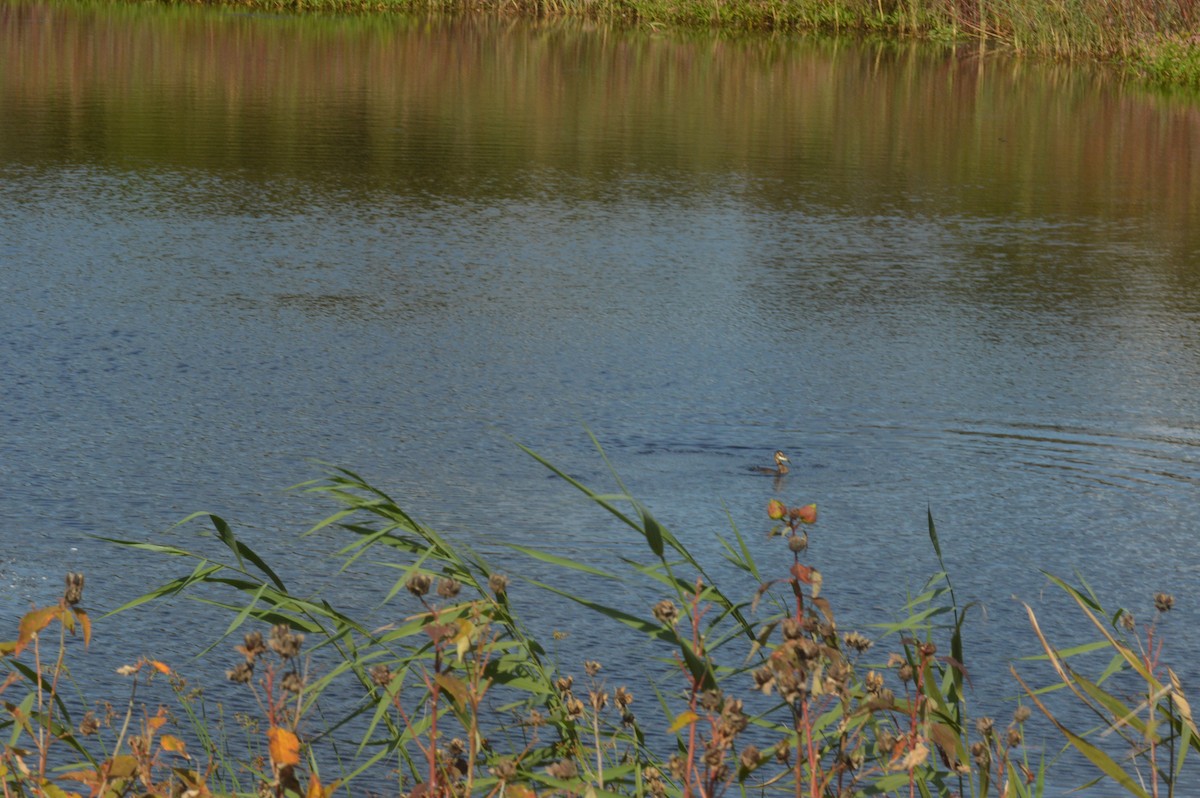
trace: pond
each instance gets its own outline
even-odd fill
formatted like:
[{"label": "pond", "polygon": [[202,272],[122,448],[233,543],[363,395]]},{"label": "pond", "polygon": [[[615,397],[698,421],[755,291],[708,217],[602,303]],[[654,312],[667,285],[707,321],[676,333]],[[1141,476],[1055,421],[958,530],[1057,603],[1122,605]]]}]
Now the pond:
[{"label": "pond", "polygon": [[[1089,635],[1041,571],[1086,577],[1111,609],[1124,604],[1146,619],[1156,590],[1176,594],[1176,610],[1163,620],[1167,657],[1190,685],[1200,684],[1196,536],[1200,491],[1200,102],[1144,93],[1099,71],[1015,61],[989,50],[763,36],[686,35],[501,19],[285,17],[231,10],[4,0],[0,9],[0,495],[4,624],[58,595],[64,569],[86,571],[89,604],[98,615],[190,566],[133,556],[91,535],[195,543],[193,530],[165,531],[193,510],[220,513],[293,584],[318,583],[345,601],[360,599],[361,583],[331,576],[332,538],[295,538],[329,510],[283,490],[322,473],[314,459],[352,468],[391,493],[416,517],[495,558],[518,578],[535,568],[502,544],[534,545],[618,571],[620,557],[645,558],[644,545],[514,446],[526,443],[594,488],[616,489],[589,430],[630,489],[712,563],[732,518],[766,562],[783,550],[765,538],[767,499],[820,504],[810,555],[849,621],[886,620],[938,567],[925,528],[931,510],[960,603],[977,602],[967,648],[988,705],[1015,694],[1007,662],[1038,650],[1020,602],[1038,607],[1055,633]],[[167,614],[97,623],[96,658],[192,657],[209,611],[181,604]],[[610,651],[615,630],[524,587],[550,627],[569,630],[582,647]],[[781,483],[749,474],[778,448],[790,453],[793,470]]]}]

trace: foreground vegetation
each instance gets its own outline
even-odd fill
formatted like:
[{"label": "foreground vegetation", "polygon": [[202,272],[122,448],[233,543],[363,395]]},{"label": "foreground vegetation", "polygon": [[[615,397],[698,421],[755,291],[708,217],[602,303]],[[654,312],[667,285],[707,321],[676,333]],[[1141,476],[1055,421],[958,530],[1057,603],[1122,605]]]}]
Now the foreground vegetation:
[{"label": "foreground vegetation", "polygon": [[[836,585],[825,585],[810,555],[810,537],[818,541],[817,507],[770,501],[761,525],[769,534],[743,535],[735,528],[719,539],[725,562],[753,588],[736,598],[714,584],[712,563],[703,563],[645,507],[627,495],[598,494],[545,463],[645,541],[641,557],[629,560],[630,574],[659,598],[639,614],[531,579],[512,581],[475,553],[415,521],[389,496],[344,469],[300,488],[338,503],[338,510],[309,530],[348,536],[340,555],[343,570],[370,559],[399,574],[385,594],[355,606],[395,606],[402,619],[374,629],[366,618],[302,587],[293,589],[216,515],[187,519],[211,523],[224,560],[170,545],[123,541],[115,543],[187,564],[184,575],[131,600],[116,613],[170,597],[189,596],[229,614],[228,632],[209,651],[228,660],[227,676],[258,714],[230,729],[219,706],[185,681],[176,664],[142,658],[121,668],[131,687],[124,698],[89,696],[86,685],[70,685],[67,657],[83,656],[93,633],[80,574],[70,574],[61,600],[24,616],[14,641],[0,645],[7,676],[0,688],[6,710],[0,736],[0,786],[5,796],[365,795],[450,796],[760,795],[1031,796],[1045,791],[1048,759],[1025,745],[1025,726],[1037,711],[1094,767],[1108,794],[1171,795],[1184,777],[1185,756],[1200,740],[1178,677],[1161,660],[1155,621],[1141,627],[1124,611],[1108,617],[1091,593],[1055,579],[1097,631],[1096,642],[1060,652],[1044,635],[1032,608],[1027,608],[1033,635],[1044,649],[1036,670],[1050,685],[1035,686],[1017,672],[1010,692],[1023,696],[1008,719],[971,716],[972,683],[962,633],[970,607],[960,607],[944,571],[869,631],[842,629],[835,619]],[[572,673],[521,620],[543,603],[546,590],[576,604],[581,626],[605,622],[652,647],[663,664],[659,677],[633,685],[595,660]],[[542,551],[515,547],[515,554],[546,567],[616,586],[616,574]],[[1054,685],[1099,721],[1086,733],[1060,720],[1048,694]],[[137,693],[148,681],[167,679],[178,703],[170,709],[141,706]],[[1102,667],[1091,677],[1070,664],[1099,653]],[[940,563],[940,545],[930,517],[929,538]],[[1174,599],[1158,595],[1157,613],[1168,612]]]},{"label": "foreground vegetation", "polygon": [[1191,0],[197,0],[201,2],[227,2],[279,9],[330,11],[462,11],[581,17],[651,27],[714,28],[732,30],[778,30],[916,37],[945,41],[974,41],[981,47],[997,47],[1020,53],[1052,58],[1087,58],[1121,65],[1130,75],[1159,84],[1200,87],[1200,8]]}]

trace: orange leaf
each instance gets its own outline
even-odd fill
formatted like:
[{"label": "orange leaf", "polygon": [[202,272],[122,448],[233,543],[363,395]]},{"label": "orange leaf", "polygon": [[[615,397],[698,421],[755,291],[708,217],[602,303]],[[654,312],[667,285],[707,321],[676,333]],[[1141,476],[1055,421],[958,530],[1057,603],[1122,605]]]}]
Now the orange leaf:
[{"label": "orange leaf", "polygon": [[281,727],[273,726],[268,730],[270,756],[275,766],[286,766],[300,764],[299,752],[300,744],[298,739],[294,733]]},{"label": "orange leaf", "polygon": [[186,758],[190,759],[190,756],[187,754],[185,742],[179,738],[173,735],[163,735],[160,739],[160,744],[163,750],[179,754]]},{"label": "orange leaf", "polygon": [[18,638],[14,651],[18,655],[38,633],[44,629],[56,618],[61,617],[61,606],[51,606],[40,609],[36,609],[25,615],[20,621]]},{"label": "orange leaf", "polygon": [[171,674],[171,668],[163,662],[155,660],[147,660],[147,663],[159,672],[163,674]]},{"label": "orange leaf", "polygon": [[314,773],[311,775],[309,784],[306,793],[306,798],[329,798],[336,792],[340,785],[340,781],[335,781],[327,786],[323,786],[318,775]]},{"label": "orange leaf", "polygon": [[154,717],[148,719],[147,726],[151,733],[157,732],[167,721],[167,718],[165,708],[161,707],[158,712]]},{"label": "orange leaf", "polygon": [[90,619],[85,610],[79,609],[74,609],[73,612],[80,625],[83,635],[85,647],[90,645],[91,631],[91,624]]}]

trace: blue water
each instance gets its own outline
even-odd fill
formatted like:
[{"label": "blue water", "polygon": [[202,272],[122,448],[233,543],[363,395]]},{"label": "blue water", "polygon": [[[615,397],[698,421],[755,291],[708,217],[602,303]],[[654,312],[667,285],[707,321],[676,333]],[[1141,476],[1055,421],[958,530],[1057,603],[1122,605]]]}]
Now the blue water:
[{"label": "blue water", "polygon": [[[682,88],[609,79],[629,95],[598,130],[463,101],[450,123],[425,107],[427,87],[348,78],[348,100],[327,77],[291,96],[306,112],[291,116],[253,92],[243,105],[180,71],[142,88],[146,128],[121,135],[102,124],[53,137],[64,96],[33,79],[5,78],[0,156],[0,501],[7,530],[0,538],[1,620],[12,625],[28,606],[56,599],[63,570],[84,570],[96,615],[192,567],[98,542],[91,535],[169,542],[219,553],[194,527],[166,530],[198,509],[221,514],[302,593],[317,587],[353,606],[386,581],[333,576],[334,535],[296,536],[333,507],[283,490],[323,472],[314,460],[351,467],[390,492],[416,517],[497,560],[544,629],[570,630],[572,645],[611,656],[619,630],[523,583],[523,575],[552,580],[645,613],[654,591],[581,581],[524,559],[503,544],[533,545],[617,571],[622,557],[647,560],[645,545],[515,447],[524,442],[594,488],[616,489],[589,430],[630,488],[721,574],[718,534],[736,523],[765,565],[779,563],[781,543],[766,540],[768,498],[821,505],[810,554],[846,627],[893,618],[904,597],[938,568],[925,527],[931,509],[960,602],[977,602],[967,640],[983,706],[1009,712],[1008,661],[1038,651],[1020,602],[1044,611],[1048,628],[1073,643],[1091,636],[1040,572],[1083,573],[1106,601],[1148,619],[1154,591],[1174,592],[1178,607],[1164,620],[1169,658],[1188,684],[1196,679],[1195,525],[1200,467],[1200,253],[1183,216],[1165,213],[1152,196],[1197,196],[1189,170],[1132,196],[1123,173],[1066,198],[1062,182],[1078,175],[1060,157],[1085,136],[1117,137],[1095,118],[1106,102],[1134,105],[1149,129],[1178,112],[1121,89],[1031,69],[1026,83],[989,85],[976,110],[1003,107],[1024,92],[1068,107],[1054,129],[1040,116],[1019,131],[1044,171],[1019,184],[1002,139],[954,150],[955,170],[937,125],[971,126],[954,103],[931,101],[930,130],[911,132],[883,105],[854,130],[800,118],[786,86],[757,78],[776,59],[831,75],[827,103],[853,104],[867,76],[896,92],[911,79],[937,86],[940,56],[887,60],[872,74],[870,52],[791,42],[776,55],[747,46],[719,58],[762,92],[777,87],[779,116],[736,105],[749,132],[727,117],[709,120],[703,82],[681,67]],[[177,602],[161,612],[97,622],[94,661],[107,665],[144,654],[185,662],[224,625],[208,609]],[[548,48],[534,73],[501,72],[511,94],[546,92],[545,64],[633,46],[653,58],[718,58],[703,44],[581,34],[586,55]],[[74,110],[110,122],[128,109],[102,63]],[[293,52],[304,22],[237,18],[236,28]],[[170,144],[155,123],[199,102],[215,120]],[[780,484],[748,473],[777,447],[790,453],[795,470]],[[392,46],[416,62],[440,43],[398,27]],[[465,66],[456,80],[485,83],[462,96],[486,96],[494,76]],[[342,115],[355,100],[366,135],[348,142]],[[5,34],[44,55],[37,38],[10,20]],[[505,47],[528,48],[535,32],[504,28]],[[234,25],[224,12],[201,12],[198,25]]]}]

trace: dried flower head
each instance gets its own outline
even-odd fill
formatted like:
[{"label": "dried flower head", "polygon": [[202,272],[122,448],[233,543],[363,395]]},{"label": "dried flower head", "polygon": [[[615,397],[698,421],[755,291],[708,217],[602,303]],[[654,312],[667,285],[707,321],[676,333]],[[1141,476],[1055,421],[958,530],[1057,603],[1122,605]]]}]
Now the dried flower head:
[{"label": "dried flower head", "polygon": [[848,632],[843,636],[843,640],[846,645],[860,654],[868,650],[873,644],[871,640],[856,632]]},{"label": "dried flower head", "polygon": [[568,780],[577,777],[578,770],[574,761],[569,759],[563,759],[547,768],[546,772],[551,777],[560,780]]},{"label": "dried flower head", "polygon": [[874,670],[869,670],[864,681],[865,687],[868,693],[875,695],[879,694],[884,685],[884,680],[883,676]]},{"label": "dried flower head", "polygon": [[1155,608],[1159,613],[1164,613],[1172,609],[1175,602],[1174,597],[1169,594],[1163,593],[1157,593],[1154,597],[1154,602]]},{"label": "dried flower head", "polygon": [[751,771],[758,766],[760,758],[760,752],[753,744],[744,746],[739,755],[739,763],[742,771],[747,772]]},{"label": "dried flower head", "polygon": [[1135,620],[1132,614],[1127,611],[1122,611],[1120,617],[1121,626],[1127,631],[1133,631],[1136,624]]},{"label": "dried flower head", "polygon": [[1031,710],[1026,706],[1022,705],[1015,710],[1013,716],[1013,722],[1017,724],[1024,723],[1031,715]]},{"label": "dried flower head", "polygon": [[604,709],[608,703],[609,697],[608,692],[601,690],[589,690],[589,702],[594,712],[598,713]]},{"label": "dried flower head", "polygon": [[616,689],[614,696],[614,700],[617,706],[622,710],[627,709],[633,702],[634,696],[625,686],[621,686]]},{"label": "dried flower head", "polygon": [[65,586],[63,598],[66,603],[72,606],[76,605],[81,601],[84,584],[84,576],[82,573],[68,572],[65,578]]},{"label": "dried flower head", "polygon": [[281,686],[282,690],[295,694],[300,693],[303,688],[303,680],[301,676],[293,670],[286,673],[281,681]]},{"label": "dried flower head", "polygon": [[99,723],[94,712],[89,710],[84,715],[80,723],[79,732],[82,736],[89,736],[95,734],[99,729]]},{"label": "dried flower head", "polygon": [[451,599],[456,597],[459,593],[461,589],[461,583],[454,579],[446,577],[439,580],[437,588],[437,592],[438,596],[444,599]]},{"label": "dried flower head", "polygon": [[808,546],[808,538],[807,534],[793,534],[788,536],[787,544],[790,551],[798,554],[806,550]]},{"label": "dried flower head", "polygon": [[699,698],[699,705],[705,710],[711,712],[717,711],[722,705],[723,700],[723,696],[720,690],[712,689],[702,693]]},{"label": "dried flower head", "polygon": [[272,629],[269,641],[270,648],[283,659],[287,660],[297,656],[304,639],[304,635],[292,632],[286,624],[277,624]]},{"label": "dried flower head", "polygon": [[1012,727],[1007,730],[1006,740],[1008,747],[1012,748],[1022,745],[1023,738],[1021,730],[1016,727]]},{"label": "dried flower head", "polygon": [[250,682],[253,674],[253,665],[247,661],[243,661],[230,670],[226,672],[227,678],[232,682],[245,684]]},{"label": "dried flower head", "polygon": [[585,660],[584,665],[585,671],[589,677],[593,678],[598,674],[602,667],[600,662],[592,660]]},{"label": "dried flower head", "polygon": [[652,612],[656,620],[663,625],[672,627],[678,622],[678,609],[674,603],[668,599],[664,599],[653,606]]},{"label": "dried flower head", "polygon": [[583,716],[584,708],[583,702],[573,696],[567,696],[564,701],[564,708],[569,718],[575,720]]},{"label": "dried flower head", "polygon": [[410,577],[406,584],[406,589],[415,596],[422,597],[428,593],[432,585],[432,577],[426,574],[418,573]]},{"label": "dried flower head", "polygon": [[569,695],[573,685],[573,676],[568,675],[568,676],[558,678],[555,683],[557,689],[560,694]]},{"label": "dried flower head", "polygon": [[255,631],[244,635],[243,645],[235,647],[235,650],[242,654],[248,662],[252,663],[261,655],[266,653],[267,649],[260,631]]},{"label": "dried flower head", "polygon": [[508,578],[500,574],[493,574],[489,577],[488,584],[492,592],[498,596],[507,594],[508,585]]},{"label": "dried flower head", "polygon": [[370,677],[373,683],[380,687],[387,687],[393,679],[393,675],[389,667],[385,664],[378,664],[371,668],[370,673]]},{"label": "dried flower head", "polygon": [[491,766],[492,775],[502,782],[506,782],[512,780],[517,774],[517,764],[512,758],[501,759]]},{"label": "dried flower head", "polygon": [[979,718],[976,722],[976,727],[979,733],[985,737],[991,735],[994,727],[994,720],[990,717],[985,716]]}]

